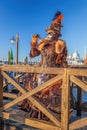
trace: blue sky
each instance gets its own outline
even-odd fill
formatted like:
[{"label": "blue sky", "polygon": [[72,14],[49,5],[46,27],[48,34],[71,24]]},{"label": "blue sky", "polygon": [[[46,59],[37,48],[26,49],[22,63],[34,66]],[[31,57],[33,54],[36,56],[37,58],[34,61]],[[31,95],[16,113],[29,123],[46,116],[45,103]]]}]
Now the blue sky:
[{"label": "blue sky", "polygon": [[42,38],[45,37],[46,37],[46,29],[50,24],[53,18],[56,11],[58,10],[62,12],[64,16],[62,23],[64,26],[62,29],[62,35],[61,39],[65,40],[67,44],[68,52],[70,54],[74,52],[77,49],[80,54],[81,57],[85,56],[84,55],[84,47],[86,47],[87,49],[87,0],[0,0],[0,60],[5,59],[7,59],[9,50],[12,49],[14,57],[15,59],[16,55],[16,47],[15,43],[13,46],[10,42],[10,38],[11,39],[13,35],[15,37],[17,33],[18,33],[20,37],[19,42],[19,59],[21,60],[27,56],[29,57],[30,43],[32,35],[38,33]]}]

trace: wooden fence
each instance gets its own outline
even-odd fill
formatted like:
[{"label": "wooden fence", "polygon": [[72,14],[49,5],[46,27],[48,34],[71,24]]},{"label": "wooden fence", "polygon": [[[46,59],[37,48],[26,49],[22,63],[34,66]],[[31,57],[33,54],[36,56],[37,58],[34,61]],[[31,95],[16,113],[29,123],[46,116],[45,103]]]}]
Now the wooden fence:
[{"label": "wooden fence", "polygon": [[[79,89],[78,94],[78,99],[77,104],[78,102],[78,108],[77,113],[80,113],[81,115],[82,105],[86,108],[87,103],[82,104],[81,101],[81,90],[87,91],[87,82],[83,81],[82,78],[83,77],[87,77],[87,69],[75,68],[41,68],[37,66],[21,65],[2,65],[4,66],[0,66],[0,123],[3,118],[6,119],[12,120],[23,124],[41,129],[46,130],[72,130],[77,129],[81,127],[83,127],[87,125],[87,117],[76,120],[70,123],[69,120],[69,106],[70,88],[70,84],[73,83],[78,86]],[[40,102],[34,95],[38,92],[48,87],[48,86],[53,84],[59,80],[61,79],[63,80],[62,89],[62,93],[61,112],[61,120],[58,119],[51,111],[47,109],[45,105]],[[17,81],[13,78],[9,76],[8,72],[24,72],[37,73],[52,74],[56,74],[57,76],[47,81],[46,82],[30,91],[26,92]],[[34,107],[35,106],[50,119],[50,121],[46,121],[39,119],[35,119],[27,117],[25,117],[21,115],[13,114],[8,111],[8,109],[12,108],[21,101],[25,99],[29,99],[29,101],[33,103]],[[22,93],[22,95],[18,97],[16,94],[8,93],[3,92],[3,77],[10,83],[18,90]],[[11,102],[4,104],[3,105],[3,96],[6,97],[14,99],[9,101]]]}]

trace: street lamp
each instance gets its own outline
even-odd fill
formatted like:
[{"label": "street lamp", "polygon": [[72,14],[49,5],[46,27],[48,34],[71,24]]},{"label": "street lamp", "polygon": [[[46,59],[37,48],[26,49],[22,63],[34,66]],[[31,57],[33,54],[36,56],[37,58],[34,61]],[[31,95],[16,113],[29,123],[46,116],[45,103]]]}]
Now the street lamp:
[{"label": "street lamp", "polygon": [[10,38],[10,42],[13,44],[16,43],[16,64],[18,64],[18,49],[19,39],[19,35],[17,33],[16,38],[16,40],[13,36],[11,40]]}]

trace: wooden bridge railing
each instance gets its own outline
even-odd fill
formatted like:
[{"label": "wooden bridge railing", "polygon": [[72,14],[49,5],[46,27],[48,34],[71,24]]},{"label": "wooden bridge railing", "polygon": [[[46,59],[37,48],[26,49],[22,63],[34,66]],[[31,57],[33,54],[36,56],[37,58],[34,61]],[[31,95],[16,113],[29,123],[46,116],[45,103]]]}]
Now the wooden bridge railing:
[{"label": "wooden bridge railing", "polygon": [[[69,108],[70,86],[70,82],[74,83],[75,84],[81,88],[82,90],[87,91],[87,84],[80,79],[79,76],[82,77],[87,77],[87,69],[69,68],[45,68],[33,66],[25,65],[7,65],[3,66],[0,66],[0,118],[1,116],[0,120],[3,118],[8,119],[34,127],[41,129],[48,130],[48,129],[53,130],[73,130],[87,125],[87,118],[83,118],[79,120],[74,121],[71,123],[69,123]],[[50,85],[52,85],[59,81],[61,78],[63,82],[62,87],[62,93],[61,112],[61,122],[58,118],[58,117],[53,114],[50,110],[46,108],[46,106],[39,101],[34,95],[38,92],[46,88]],[[14,78],[10,77],[8,73],[6,73],[11,71],[12,72],[22,72],[39,73],[50,74],[54,74],[58,75],[51,79],[39,86],[30,91],[26,92],[18,82]],[[14,106],[26,98],[43,113],[50,119],[50,121],[46,121],[38,119],[34,119],[23,117],[20,118],[19,116],[10,114],[7,110],[8,109]],[[3,77],[14,86],[18,90],[22,93],[22,95],[18,97],[16,94],[8,93],[4,93],[3,90]],[[14,99],[4,105],[3,102],[3,96],[4,96]]]}]

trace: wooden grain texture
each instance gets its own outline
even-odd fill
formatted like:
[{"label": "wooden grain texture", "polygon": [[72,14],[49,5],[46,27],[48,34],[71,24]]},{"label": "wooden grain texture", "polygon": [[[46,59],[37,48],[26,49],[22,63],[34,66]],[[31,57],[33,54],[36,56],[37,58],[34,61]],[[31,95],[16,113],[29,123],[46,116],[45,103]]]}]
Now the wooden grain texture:
[{"label": "wooden grain texture", "polygon": [[47,67],[46,68],[34,66],[26,65],[3,65],[5,66],[0,66],[0,68],[2,71],[6,71],[19,72],[25,72],[38,73],[51,74],[63,74],[64,69],[63,68],[59,69],[61,68]]},{"label": "wooden grain texture", "polygon": [[18,97],[17,95],[12,93],[13,94],[9,93],[5,93],[4,91],[3,96],[6,97],[14,99]]},{"label": "wooden grain texture", "polygon": [[34,97],[32,98],[31,96],[30,99],[38,109],[48,117],[54,124],[60,128],[60,124],[61,125],[57,117],[49,110],[44,106],[45,105],[41,103]]},{"label": "wooden grain texture", "polygon": [[21,92],[24,93],[25,91],[22,87],[17,81],[16,83],[16,80],[10,77],[6,72],[2,71],[1,72],[4,78],[6,78],[8,81],[9,82],[14,86]]},{"label": "wooden grain texture", "polygon": [[87,117],[85,118],[84,118],[74,121],[69,125],[69,129],[72,130],[77,129],[81,127],[87,126]]},{"label": "wooden grain texture", "polygon": [[69,69],[68,67],[67,71],[69,75],[82,76],[87,76],[87,69],[83,69],[85,68],[81,69],[79,68],[73,69]]},{"label": "wooden grain texture", "polygon": [[69,119],[69,88],[70,90],[69,83],[69,76],[67,75],[67,71],[65,68],[64,73],[63,81],[62,90],[62,102],[61,115],[61,130],[69,130],[69,121],[68,123]]},{"label": "wooden grain texture", "polygon": [[[35,101],[37,100],[32,97],[28,97],[38,92],[39,91],[40,91],[45,88],[51,84],[53,84],[62,78],[62,76],[57,76],[53,78],[43,84],[32,90],[26,93],[26,91],[22,88],[21,87],[21,86],[16,83],[17,85],[18,90],[22,93],[24,94],[22,95],[9,103],[5,105],[1,108],[0,109],[1,110],[5,110],[11,107],[21,101],[25,99],[26,98],[27,98],[39,109],[45,114],[46,114],[47,117],[55,123],[53,124],[57,124],[55,125],[60,126],[60,123],[59,122],[54,115],[51,115],[53,114],[49,111],[47,109],[45,106],[43,108],[42,105],[37,101]],[[15,81],[8,76],[5,72],[2,72],[3,76],[7,78],[9,80],[11,80],[12,84],[15,84]]]},{"label": "wooden grain texture", "polygon": [[[20,97],[16,97],[16,95],[11,94],[8,93],[8,94],[2,92],[2,88],[0,88],[1,90],[1,94],[2,95],[7,96],[11,98],[12,96],[13,95],[13,98],[14,100],[8,103],[2,107],[1,106],[0,110],[6,110],[16,104],[22,100],[23,100],[26,98],[30,100],[33,104],[36,107],[49,118],[51,122],[46,122],[39,120],[37,120],[29,118],[24,118],[24,115],[21,114],[22,118],[17,114],[10,114],[9,110],[8,113],[4,112],[0,112],[0,117],[7,118],[5,119],[10,119],[18,122],[21,123],[31,126],[35,126],[37,128],[44,129],[49,130],[47,129],[56,130],[71,130],[78,129],[81,127],[82,127],[86,126],[87,122],[87,118],[84,118],[79,120],[73,121],[69,126],[69,101],[70,81],[77,85],[78,86],[85,91],[87,91],[87,84],[84,82],[83,82],[78,78],[75,76],[86,76],[87,78],[87,69],[85,68],[69,68],[65,69],[61,68],[41,68],[37,66],[21,65],[7,65],[5,66],[0,66],[1,73],[0,82],[0,86],[3,86],[2,79],[2,75],[7,79],[9,83],[13,84],[22,94]],[[62,101],[61,118],[61,123],[58,119],[58,117],[57,117],[49,110],[34,96],[33,95],[38,92],[46,88],[50,85],[54,84],[60,79],[62,79],[63,77],[62,95]],[[54,78],[48,81],[34,89],[28,92],[26,92],[16,80],[11,78],[6,72],[3,71],[23,72],[39,73],[50,74],[59,74],[59,76],[57,76]],[[83,105],[86,106],[86,103]],[[2,103],[2,99],[1,99],[0,98],[1,101]],[[3,97],[1,96],[1,98]]]},{"label": "wooden grain texture", "polygon": [[[0,108],[1,111],[1,109],[4,110],[8,109],[8,108],[13,106],[14,105],[27,98],[30,96],[31,96],[42,90],[47,87],[51,84],[53,84],[58,81],[58,80],[62,78],[61,76],[57,76],[51,79],[39,86],[33,89],[28,92],[26,92],[23,88],[18,85],[18,87],[17,87],[20,92],[23,93],[25,93],[15,99],[9,103],[3,106],[3,108]],[[3,74],[3,73],[2,72],[2,74]],[[14,82],[15,82],[15,81],[14,80]]]},{"label": "wooden grain texture", "polygon": [[83,90],[87,92],[87,84],[86,84],[76,77],[74,76],[70,76],[70,80],[77,85]]}]

